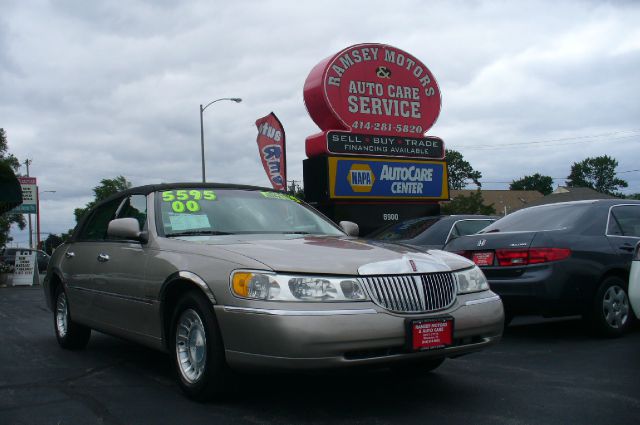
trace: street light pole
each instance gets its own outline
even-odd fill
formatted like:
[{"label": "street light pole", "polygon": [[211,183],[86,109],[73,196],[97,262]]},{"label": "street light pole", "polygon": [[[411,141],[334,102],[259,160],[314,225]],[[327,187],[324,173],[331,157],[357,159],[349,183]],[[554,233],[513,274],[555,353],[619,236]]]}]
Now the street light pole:
[{"label": "street light pole", "polygon": [[[33,235],[32,226],[31,213],[28,213],[28,221],[29,241],[29,249],[33,248]],[[24,163],[26,166],[26,176],[29,177],[29,166],[32,162],[32,160],[26,159]]]},{"label": "street light pole", "polygon": [[232,101],[238,103],[243,100],[240,98],[220,98],[210,102],[204,106],[200,103],[200,118],[201,140],[201,151],[202,173],[202,182],[204,183],[206,182],[205,171],[205,164],[204,145],[204,141],[203,118],[203,113],[206,108],[215,103],[219,101],[226,100]]}]

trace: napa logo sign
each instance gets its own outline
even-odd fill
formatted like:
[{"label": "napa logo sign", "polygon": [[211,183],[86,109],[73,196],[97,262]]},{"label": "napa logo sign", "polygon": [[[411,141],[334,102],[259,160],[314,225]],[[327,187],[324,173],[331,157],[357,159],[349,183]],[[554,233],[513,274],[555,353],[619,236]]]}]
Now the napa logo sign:
[{"label": "napa logo sign", "polygon": [[371,191],[375,182],[375,176],[371,168],[368,164],[352,164],[347,175],[347,179],[353,192],[362,193],[367,193]]},{"label": "napa logo sign", "polygon": [[332,156],[327,158],[329,171],[329,199],[361,199],[444,200],[449,198],[446,162],[437,160],[424,161],[384,159],[341,157]]}]

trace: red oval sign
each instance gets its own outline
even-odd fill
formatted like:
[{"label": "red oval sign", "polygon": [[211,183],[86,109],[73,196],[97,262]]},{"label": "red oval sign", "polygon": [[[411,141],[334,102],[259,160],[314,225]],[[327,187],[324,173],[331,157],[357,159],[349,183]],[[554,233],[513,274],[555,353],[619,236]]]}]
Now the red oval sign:
[{"label": "red oval sign", "polygon": [[371,43],[351,46],[324,60],[314,67],[305,81],[304,92],[305,104],[310,115],[316,124],[324,131],[344,129],[369,134],[408,137],[422,137],[435,122],[439,114],[441,106],[441,94],[435,78],[425,65],[413,56],[392,46]]}]

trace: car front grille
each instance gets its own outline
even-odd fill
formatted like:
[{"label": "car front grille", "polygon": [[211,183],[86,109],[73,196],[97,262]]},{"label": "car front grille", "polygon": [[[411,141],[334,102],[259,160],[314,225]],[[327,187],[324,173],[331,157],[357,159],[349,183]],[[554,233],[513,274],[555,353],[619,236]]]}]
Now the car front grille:
[{"label": "car front grille", "polygon": [[385,309],[396,312],[409,313],[420,313],[431,312],[444,309],[452,305],[456,296],[456,284],[452,273],[445,272],[441,273],[434,273],[414,275],[392,275],[361,277],[360,279],[364,284],[374,302]]}]

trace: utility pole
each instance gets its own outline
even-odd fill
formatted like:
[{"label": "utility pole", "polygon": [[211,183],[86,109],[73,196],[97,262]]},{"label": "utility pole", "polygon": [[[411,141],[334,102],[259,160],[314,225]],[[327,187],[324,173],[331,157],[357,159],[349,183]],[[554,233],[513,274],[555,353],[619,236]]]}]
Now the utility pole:
[{"label": "utility pole", "polygon": [[[32,233],[32,225],[31,214],[28,214],[28,219],[29,239],[29,248],[33,248]],[[26,174],[28,178],[29,176],[29,166],[32,162],[32,160],[27,159],[23,162],[26,166]]]}]

